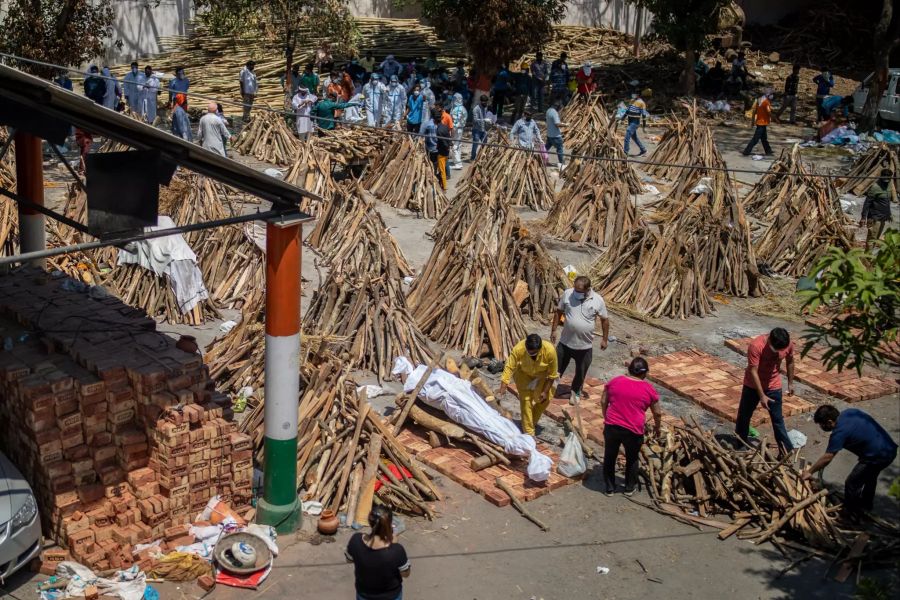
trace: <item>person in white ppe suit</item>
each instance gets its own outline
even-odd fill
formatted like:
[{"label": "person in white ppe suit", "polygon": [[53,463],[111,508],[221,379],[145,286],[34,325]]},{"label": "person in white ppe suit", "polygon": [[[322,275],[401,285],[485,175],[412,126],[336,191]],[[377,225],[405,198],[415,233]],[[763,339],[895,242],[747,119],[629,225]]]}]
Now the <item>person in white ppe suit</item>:
[{"label": "person in white ppe suit", "polygon": [[365,98],[366,119],[369,126],[374,127],[380,124],[387,88],[381,83],[379,74],[373,73],[370,78],[369,82],[363,87],[363,94]]},{"label": "person in white ppe suit", "polygon": [[154,73],[151,66],[147,65],[144,71],[145,79],[140,87],[141,107],[141,114],[146,123],[153,124],[157,115],[157,108],[158,98],[160,91],[160,80]]},{"label": "person in white ppe suit", "polygon": [[401,86],[397,75],[393,75],[390,80],[390,83],[387,89],[384,106],[382,110],[382,126],[395,128],[399,128],[404,115],[406,104],[406,93],[402,85]]},{"label": "person in white ppe suit", "polygon": [[120,99],[122,95],[122,91],[118,81],[111,74],[109,67],[104,66],[102,70],[102,74],[105,79],[106,89],[103,101],[103,105],[107,108],[114,110],[117,108]]},{"label": "person in white ppe suit", "polygon": [[145,80],[145,76],[139,69],[138,62],[132,62],[130,72],[123,78],[123,89],[128,107],[131,111],[140,112],[142,103],[140,90]]},{"label": "person in white ppe suit", "polygon": [[[418,396],[425,404],[443,411],[449,418],[502,447],[508,454],[529,457],[527,472],[529,478],[536,482],[547,481],[552,467],[552,460],[537,449],[533,436],[521,433],[515,424],[492,408],[472,387],[470,382],[441,369],[435,369],[426,381]],[[402,356],[396,358],[392,370],[392,375],[399,376],[403,384],[405,393],[412,393],[428,368],[421,364],[414,368],[408,359]]]},{"label": "person in white ppe suit", "polygon": [[351,98],[350,103],[355,105],[350,106],[344,110],[342,120],[347,123],[355,124],[359,124],[365,121],[366,117],[362,114],[361,107],[365,104],[365,99],[362,92],[358,92]]},{"label": "person in white ppe suit", "polygon": [[299,87],[297,93],[292,98],[291,105],[295,112],[297,133],[302,140],[307,140],[315,128],[311,119],[311,114],[312,108],[318,98],[305,87]]},{"label": "person in white ppe suit", "polygon": [[451,169],[460,170],[463,168],[461,154],[463,133],[468,117],[468,112],[464,105],[462,95],[458,93],[453,95],[453,104],[450,111],[450,115],[453,121],[453,144],[452,148],[453,152],[453,161],[451,164]]},{"label": "person in white ppe suit", "polygon": [[[430,115],[432,109],[436,103],[436,98],[434,93],[431,89],[431,84],[429,79],[425,78],[421,82],[421,92],[424,100],[423,113],[425,115]],[[424,130],[427,119],[423,118],[422,125],[419,132],[420,134],[424,134]]]}]

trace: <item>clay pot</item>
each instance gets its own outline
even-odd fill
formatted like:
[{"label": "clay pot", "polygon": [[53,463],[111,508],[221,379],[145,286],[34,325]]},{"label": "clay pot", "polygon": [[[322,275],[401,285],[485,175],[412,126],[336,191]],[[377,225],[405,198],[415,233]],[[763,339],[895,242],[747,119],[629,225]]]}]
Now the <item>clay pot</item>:
[{"label": "clay pot", "polygon": [[182,335],[176,343],[175,346],[179,349],[185,352],[192,354],[199,352],[199,347],[194,336],[186,335]]},{"label": "clay pot", "polygon": [[331,535],[335,534],[339,526],[339,520],[337,514],[333,511],[329,509],[324,509],[321,513],[317,526],[319,533],[326,535]]}]

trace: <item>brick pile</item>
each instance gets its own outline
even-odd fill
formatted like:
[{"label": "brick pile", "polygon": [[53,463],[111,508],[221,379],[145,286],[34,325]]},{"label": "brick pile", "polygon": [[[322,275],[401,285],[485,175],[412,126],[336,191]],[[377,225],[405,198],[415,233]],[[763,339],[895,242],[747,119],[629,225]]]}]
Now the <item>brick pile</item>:
[{"label": "brick pile", "polygon": [[[28,270],[0,277],[0,315],[5,333],[17,329],[15,349],[0,355],[0,424],[10,434],[3,437],[4,450],[25,475],[35,492],[45,534],[67,548],[71,557],[96,570],[126,568],[135,563],[147,569],[150,557],[132,554],[132,545],[163,538],[173,546],[190,542],[186,524],[218,493],[235,508],[248,507],[251,495],[252,462],[250,437],[236,433],[227,398],[215,391],[199,356],[176,349],[174,340],[155,331],[155,322],[143,313],[109,296],[95,298],[70,289],[40,271]],[[57,554],[44,556],[46,562],[61,559]]]},{"label": "brick pile", "polygon": [[[841,372],[826,369],[823,359],[825,349],[814,345],[806,356],[800,357],[798,351],[795,363],[795,379],[818,391],[851,403],[878,398],[891,394],[897,394],[898,386],[880,375],[866,368],[861,376],[853,369],[846,369]],[[724,345],[746,357],[749,345],[753,338],[727,339]]]},{"label": "brick pile", "polygon": [[[675,393],[688,399],[720,417],[731,422],[735,422],[741,395],[744,369],[693,348],[647,359],[650,366],[649,379]],[[785,394],[783,398],[783,415],[787,417],[812,411],[816,406],[797,396],[789,396]],[[766,411],[755,411],[751,421],[755,426],[768,420]]]}]

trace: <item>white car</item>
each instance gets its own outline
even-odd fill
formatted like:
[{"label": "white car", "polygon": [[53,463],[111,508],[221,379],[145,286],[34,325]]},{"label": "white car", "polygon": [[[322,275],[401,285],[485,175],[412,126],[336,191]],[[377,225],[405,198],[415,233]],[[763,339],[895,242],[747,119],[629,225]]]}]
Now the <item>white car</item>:
[{"label": "white car", "polygon": [[41,552],[41,524],[38,515],[36,499],[28,483],[19,471],[4,454],[0,453],[0,583],[27,564]]},{"label": "white car", "polygon": [[[900,68],[890,68],[888,74],[888,83],[879,103],[877,117],[879,122],[890,122],[894,124],[900,122]],[[874,72],[864,79],[853,93],[854,105],[854,110],[861,113],[865,105],[874,77]]]}]

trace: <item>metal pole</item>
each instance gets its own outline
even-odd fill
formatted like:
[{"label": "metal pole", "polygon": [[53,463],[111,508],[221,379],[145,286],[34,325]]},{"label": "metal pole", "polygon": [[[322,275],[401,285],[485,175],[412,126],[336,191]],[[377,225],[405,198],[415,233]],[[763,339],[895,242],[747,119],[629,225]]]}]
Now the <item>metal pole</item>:
[{"label": "metal pole", "polygon": [[258,503],[258,521],[272,526],[281,534],[293,532],[301,525],[301,509],[297,494],[297,471],[300,329],[301,224],[297,222],[280,224],[269,221],[267,225],[266,250],[266,315],[264,445],[264,470],[263,499]]},{"label": "metal pole", "polygon": [[[44,206],[43,180],[42,147],[41,139],[22,131],[17,131],[15,135],[17,190],[17,194],[35,205]],[[18,208],[20,247],[20,253],[25,253],[45,250],[45,216],[33,208],[20,204]],[[45,267],[45,261],[40,258],[32,262],[35,266]]]}]

